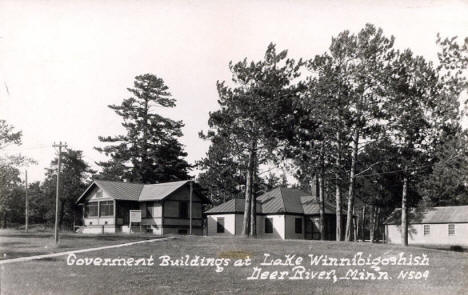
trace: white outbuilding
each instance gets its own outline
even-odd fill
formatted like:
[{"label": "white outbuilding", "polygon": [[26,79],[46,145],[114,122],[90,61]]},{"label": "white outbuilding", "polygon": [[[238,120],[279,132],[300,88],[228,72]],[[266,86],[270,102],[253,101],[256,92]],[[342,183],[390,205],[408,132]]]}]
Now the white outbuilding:
[{"label": "white outbuilding", "polygon": [[[316,197],[310,193],[290,188],[278,187],[256,198],[257,199],[256,209],[257,238],[285,239],[320,239],[320,233],[319,228],[320,216],[319,205]],[[204,212],[207,220],[207,234],[210,236],[229,236],[240,235],[242,231],[245,199],[233,199],[212,208]],[[336,222],[335,207],[327,202],[325,202],[325,239],[330,240],[334,240],[336,236]],[[346,223],[344,214],[342,218],[343,225]]]},{"label": "white outbuilding", "polygon": [[[432,207],[428,208],[411,210],[408,215],[408,244],[414,244],[439,245],[450,245],[454,246],[459,245],[468,245],[468,206],[447,206],[445,207]],[[400,214],[401,210],[396,209],[384,223],[385,228],[386,242],[394,244],[401,244],[401,235]]]}]

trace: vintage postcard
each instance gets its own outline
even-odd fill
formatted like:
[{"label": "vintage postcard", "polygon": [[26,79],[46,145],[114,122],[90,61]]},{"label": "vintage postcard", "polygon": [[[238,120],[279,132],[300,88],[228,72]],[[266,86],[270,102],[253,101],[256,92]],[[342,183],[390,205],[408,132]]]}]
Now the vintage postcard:
[{"label": "vintage postcard", "polygon": [[0,294],[468,294],[468,2],[460,0],[405,1],[245,0],[115,1],[1,0],[0,9]]}]

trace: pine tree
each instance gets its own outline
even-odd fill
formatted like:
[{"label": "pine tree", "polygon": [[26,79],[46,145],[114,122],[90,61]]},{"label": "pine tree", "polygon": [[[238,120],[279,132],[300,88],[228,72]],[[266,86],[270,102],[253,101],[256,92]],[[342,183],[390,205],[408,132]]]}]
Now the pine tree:
[{"label": "pine tree", "polygon": [[111,144],[104,147],[97,147],[96,149],[112,159],[98,163],[103,169],[101,177],[144,183],[155,183],[187,179],[190,166],[184,159],[187,155],[178,139],[182,136],[181,128],[185,125],[180,121],[174,121],[157,113],[154,108],[161,107],[168,108],[175,107],[175,100],[171,95],[168,88],[162,79],[150,74],[135,76],[134,87],[126,89],[133,95],[125,100],[119,105],[109,105],[123,120],[122,126],[126,129],[126,134],[117,136],[99,137],[100,142]]},{"label": "pine tree", "polygon": [[[78,215],[78,208],[75,203],[78,198],[90,183],[92,174],[95,173],[83,159],[82,151],[67,148],[62,154],[62,162],[60,186],[59,215],[59,226],[61,227],[65,224],[70,227],[74,221],[74,217]],[[54,217],[55,207],[55,202],[58,158],[54,158],[51,162],[50,167],[46,171],[46,177],[41,187],[44,193],[42,202],[48,205],[48,212],[46,213],[51,223]],[[34,202],[32,207],[34,211]]]},{"label": "pine tree", "polygon": [[226,82],[217,82],[220,110],[210,113],[209,125],[212,130],[211,135],[221,137],[232,146],[233,155],[238,159],[243,159],[241,164],[245,169],[245,202],[243,235],[256,236],[256,194],[255,189],[258,178],[256,174],[258,167],[268,159],[273,158],[274,152],[285,133],[291,125],[292,103],[292,98],[297,95],[299,87],[292,81],[299,77],[302,61],[297,62],[292,59],[286,58],[287,50],[277,52],[275,45],[270,44],[267,49],[263,60],[256,62],[249,62],[245,59],[235,64],[231,62],[229,66],[233,77],[234,87],[230,87]]}]

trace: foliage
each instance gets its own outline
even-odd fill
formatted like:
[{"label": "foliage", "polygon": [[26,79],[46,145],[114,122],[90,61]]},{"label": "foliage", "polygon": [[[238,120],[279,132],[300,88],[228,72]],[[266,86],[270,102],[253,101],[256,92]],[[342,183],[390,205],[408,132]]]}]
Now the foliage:
[{"label": "foliage", "polygon": [[258,185],[257,171],[259,166],[270,160],[276,160],[275,154],[288,133],[292,131],[293,98],[298,94],[301,88],[301,84],[294,84],[294,80],[300,76],[300,69],[303,65],[302,60],[296,61],[287,57],[287,50],[277,52],[275,44],[270,44],[267,49],[263,60],[255,62],[249,62],[245,59],[235,64],[231,62],[229,66],[232,73],[232,81],[235,86],[230,86],[225,82],[217,82],[220,109],[211,113],[208,123],[211,129],[206,135],[202,134],[203,138],[211,139],[214,144],[218,140],[229,146],[229,155],[224,155],[238,160],[240,167],[245,167],[246,173],[245,196],[246,202],[243,233],[247,235],[249,219],[252,223],[250,227],[250,234],[255,236],[255,190]]},{"label": "foliage", "polygon": [[[82,158],[82,151],[70,149],[66,149],[62,154],[60,186],[59,215],[59,223],[61,227],[63,224],[72,225],[78,212],[78,208],[75,203],[78,198],[84,191],[91,182],[91,176],[94,172]],[[57,181],[56,174],[57,172],[58,158],[54,158],[51,162],[50,167],[46,171],[46,177],[41,187],[42,193],[38,194],[45,199],[41,200],[47,205],[45,215],[48,223],[52,223],[55,217],[55,209],[56,187]],[[44,211],[41,202],[33,202],[32,211],[36,210],[39,212]],[[39,208],[34,206],[39,204]]]},{"label": "foliage", "polygon": [[178,138],[182,136],[183,121],[175,121],[158,114],[154,109],[159,107],[168,108],[175,107],[175,100],[171,95],[168,88],[162,79],[150,74],[135,76],[134,87],[126,89],[133,95],[118,105],[109,105],[111,109],[122,118],[126,134],[117,136],[98,137],[101,142],[111,144],[104,147],[99,147],[95,149],[111,157],[110,161],[97,163],[104,169],[99,178],[106,178],[145,183],[155,183],[187,179],[190,166],[183,158],[187,156]]}]

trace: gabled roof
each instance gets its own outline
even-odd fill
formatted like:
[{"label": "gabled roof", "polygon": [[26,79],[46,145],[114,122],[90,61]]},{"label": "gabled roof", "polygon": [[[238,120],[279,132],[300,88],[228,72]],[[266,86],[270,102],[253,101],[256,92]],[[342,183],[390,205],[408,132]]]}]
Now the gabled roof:
[{"label": "gabled roof", "polygon": [[[447,206],[443,207],[438,207],[418,208],[411,210],[408,214],[408,222],[411,224],[420,224],[443,223],[459,223],[468,222],[468,206]],[[392,214],[385,220],[384,224],[401,224],[401,209],[398,208],[394,210]]]},{"label": "gabled roof", "polygon": [[[257,204],[256,208],[257,214],[279,214],[283,213],[287,214],[308,215],[315,215],[320,213],[318,203],[315,197],[310,195],[310,193],[295,189],[280,187],[278,187],[257,197]],[[245,203],[245,199],[233,199],[212,208],[206,211],[205,214],[239,213],[243,215]],[[335,207],[325,201],[325,214],[335,214]]]},{"label": "gabled roof", "polygon": [[[304,196],[302,197],[301,198],[301,202],[304,212],[305,215],[313,215],[318,214],[320,213],[320,209],[319,204],[316,199],[316,197],[308,196]],[[332,205],[327,202],[324,202],[324,210],[325,214],[336,214],[336,207]]]},{"label": "gabled roof", "polygon": [[[104,191],[107,195],[116,200],[141,201],[155,201],[162,200],[169,196],[183,186],[189,182],[189,180],[154,184],[141,184],[113,181],[95,180],[77,200],[77,204],[96,187],[98,187]],[[207,201],[203,196],[199,196],[204,200]]]},{"label": "gabled roof", "polygon": [[110,196],[115,199],[120,200],[131,200],[138,201],[142,190],[144,186],[143,184],[139,184],[123,182],[110,181],[96,180],[95,183],[99,187],[104,191]]},{"label": "gabled roof", "polygon": [[144,185],[140,195],[139,201],[156,200],[161,200],[165,198],[190,181],[184,180],[185,181],[180,181],[164,183],[156,184],[150,184]]},{"label": "gabled roof", "polygon": [[[242,214],[244,212],[245,200],[246,199],[232,199],[230,200],[225,202],[206,211],[204,212],[209,214],[211,213],[213,214],[222,213],[238,213]],[[257,211],[258,213],[258,208]]]}]

